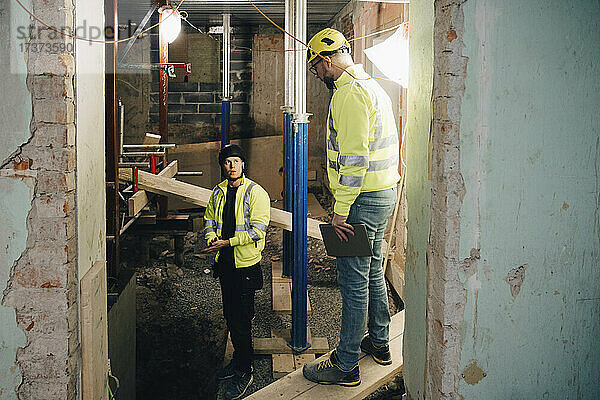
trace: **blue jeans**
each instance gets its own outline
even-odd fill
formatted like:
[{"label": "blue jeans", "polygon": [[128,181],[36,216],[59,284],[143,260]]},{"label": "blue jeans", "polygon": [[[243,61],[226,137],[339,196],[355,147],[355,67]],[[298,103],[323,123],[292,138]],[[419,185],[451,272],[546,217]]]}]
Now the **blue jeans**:
[{"label": "blue jeans", "polygon": [[342,299],[342,316],[340,340],[336,350],[341,369],[351,369],[357,364],[360,353],[360,344],[367,325],[369,335],[374,345],[379,346],[388,344],[390,319],[387,292],[382,265],[383,256],[381,249],[382,241],[388,218],[392,215],[395,206],[397,193],[396,187],[388,190],[361,193],[352,205],[347,219],[347,223],[365,223],[373,254],[373,257],[337,257],[337,264],[338,282]]}]

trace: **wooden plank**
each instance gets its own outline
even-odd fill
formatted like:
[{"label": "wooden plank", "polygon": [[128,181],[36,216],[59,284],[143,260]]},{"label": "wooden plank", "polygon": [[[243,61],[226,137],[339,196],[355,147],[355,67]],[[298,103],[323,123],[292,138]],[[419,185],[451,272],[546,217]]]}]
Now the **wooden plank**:
[{"label": "wooden plank", "polygon": [[291,307],[291,300],[290,295],[291,291],[290,286],[290,282],[272,282],[272,307],[273,311],[278,312],[288,307]]},{"label": "wooden plank", "polygon": [[[289,354],[293,353],[286,340],[282,338],[253,338],[254,346],[254,354]],[[311,341],[311,347],[303,353],[316,354],[321,354],[329,351],[329,345],[326,337],[314,337]]]},{"label": "wooden plank", "polygon": [[168,164],[165,168],[158,173],[158,176],[166,177],[167,178],[171,178],[175,176],[178,172],[178,160],[174,160]]},{"label": "wooden plank", "polygon": [[283,262],[281,261],[272,261],[271,263],[272,275],[272,279],[284,279],[288,280],[291,278],[283,278]]},{"label": "wooden plank", "polygon": [[278,379],[292,372],[297,368],[295,368],[294,355],[292,354],[272,354],[272,360],[273,378]]},{"label": "wooden plank", "polygon": [[[314,361],[315,357],[315,354],[303,354],[277,354],[272,355],[273,367],[273,378],[278,379],[292,372],[303,365],[307,362]],[[282,338],[288,343],[291,339],[291,331],[288,329],[284,330],[272,330],[271,337],[276,338]],[[307,339],[309,343],[312,343],[312,334],[309,326],[307,326]]]},{"label": "wooden plank", "polygon": [[139,190],[139,191],[133,194],[128,200],[128,217],[132,217],[136,215],[148,204],[149,200],[147,193],[143,190]]},{"label": "wooden plank", "polygon": [[309,362],[311,362],[315,360],[315,354],[304,354],[294,355],[294,360],[295,370],[303,367],[303,365]]},{"label": "wooden plank", "polygon": [[161,137],[161,136],[156,134],[150,133],[146,133],[145,136],[143,143],[144,145],[148,145],[159,144]]},{"label": "wooden plank", "polygon": [[[272,282],[272,288],[273,310],[274,312],[282,314],[291,314],[292,310],[292,285],[291,280],[287,282],[283,281],[278,281]],[[312,315],[312,310],[310,300],[307,292],[307,315]]]},{"label": "wooden plank", "polygon": [[[149,201],[146,191],[140,190],[137,192],[128,199],[128,216],[132,217],[136,215],[146,206]],[[167,167],[160,171],[158,175],[163,177],[170,178],[174,177],[178,171],[178,161],[174,159]],[[130,175],[131,169],[127,168],[123,168],[122,170],[126,170],[130,171],[126,174]],[[120,169],[119,174],[122,174]]]},{"label": "wooden plank", "polygon": [[84,400],[103,400],[108,399],[108,337],[107,314],[107,292],[106,263],[102,261],[96,261],[80,281],[81,320],[82,362],[82,392]]},{"label": "wooden plank", "polygon": [[305,363],[311,362],[315,360],[315,354],[301,354],[297,355],[291,354],[272,354],[273,376],[274,379],[279,379],[288,374],[294,371],[299,368],[302,368]]},{"label": "wooden plank", "polygon": [[[268,399],[289,400],[316,399],[333,400],[362,399],[386,382],[402,372],[403,363],[402,354],[402,347],[404,327],[404,310],[392,317],[392,322],[390,326],[390,350],[392,354],[393,363],[388,366],[381,366],[375,363],[371,357],[362,353],[359,361],[362,381],[361,385],[352,388],[348,388],[336,385],[321,385],[308,381],[303,377],[301,368],[245,398],[247,399]],[[316,360],[318,361],[325,359],[329,355],[327,354]]]},{"label": "wooden plank", "polygon": [[[175,197],[196,205],[203,207],[207,205],[212,191],[207,189],[183,182],[167,178],[139,170],[138,177],[138,186],[142,189],[162,195]],[[271,224],[291,231],[292,227],[292,217],[291,213],[271,207]],[[307,236],[322,240],[322,236],[318,227],[322,222],[307,217]],[[132,181],[131,169],[123,169],[119,171],[119,179],[122,181]]]},{"label": "wooden plank", "polygon": [[283,267],[282,262],[276,261],[277,262],[272,262],[272,284],[277,283],[291,283],[291,277],[283,277]]}]

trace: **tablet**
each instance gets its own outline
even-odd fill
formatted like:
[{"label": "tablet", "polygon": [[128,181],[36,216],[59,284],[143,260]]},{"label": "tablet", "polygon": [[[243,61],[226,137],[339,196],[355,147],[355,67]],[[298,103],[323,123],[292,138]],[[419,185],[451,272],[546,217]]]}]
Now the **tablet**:
[{"label": "tablet", "polygon": [[346,256],[353,257],[369,257],[373,255],[367,233],[365,224],[351,224],[354,228],[354,235],[349,237],[349,241],[341,241],[335,232],[334,227],[330,224],[320,224],[319,226],[323,239],[325,245],[326,251],[329,256],[340,257]]}]

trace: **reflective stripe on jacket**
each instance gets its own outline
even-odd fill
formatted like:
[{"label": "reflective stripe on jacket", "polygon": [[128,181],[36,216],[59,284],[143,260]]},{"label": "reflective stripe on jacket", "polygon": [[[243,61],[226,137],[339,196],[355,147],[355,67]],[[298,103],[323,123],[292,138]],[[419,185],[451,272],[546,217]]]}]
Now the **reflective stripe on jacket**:
[{"label": "reflective stripe on jacket", "polygon": [[347,68],[343,74],[335,81],[336,90],[331,100],[328,117],[326,142],[328,163],[327,169],[330,186],[335,199],[334,212],[347,217],[351,206],[360,193],[389,189],[395,186],[399,180],[398,167],[399,158],[398,135],[393,113],[391,101],[379,84],[366,73],[360,63]]},{"label": "reflective stripe on jacket", "polygon": [[[257,263],[262,259],[261,253],[265,246],[266,231],[270,220],[270,199],[268,193],[259,185],[244,176],[242,182],[237,191],[235,205],[235,236],[229,239],[230,243],[234,250],[234,258],[236,268],[248,267]],[[209,244],[215,237],[222,237],[223,212],[228,186],[228,181],[223,181],[214,188],[204,214],[205,226],[205,238]],[[219,252],[214,259],[218,260]]]}]

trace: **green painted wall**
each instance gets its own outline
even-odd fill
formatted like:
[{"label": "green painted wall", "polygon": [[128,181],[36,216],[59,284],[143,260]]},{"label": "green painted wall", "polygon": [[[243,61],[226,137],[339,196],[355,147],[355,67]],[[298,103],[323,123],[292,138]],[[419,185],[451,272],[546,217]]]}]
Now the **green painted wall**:
[{"label": "green painted wall", "polygon": [[[2,229],[0,233],[0,301],[2,293],[6,288],[12,266],[20,257],[26,247],[27,234],[26,221],[32,203],[23,200],[32,198],[31,189],[20,179],[4,177],[0,177],[0,221],[2,221]],[[17,400],[16,390],[22,381],[20,369],[16,363],[16,352],[19,347],[24,347],[26,343],[26,338],[22,330],[18,328],[14,308],[0,305],[0,400]]]},{"label": "green painted wall", "polygon": [[427,245],[429,236],[430,216],[431,181],[428,176],[429,147],[431,114],[430,102],[432,93],[433,75],[433,0],[415,0],[410,3],[410,48],[409,52],[410,62],[410,76],[408,93],[407,126],[407,167],[406,190],[408,207],[407,240],[404,299],[405,303],[404,368],[403,373],[407,392],[412,399],[424,399],[424,377],[426,345]]},{"label": "green painted wall", "polygon": [[[31,96],[26,86],[26,64],[23,50],[20,46],[24,42],[18,39],[21,27],[29,27],[29,16],[13,0],[0,0],[0,69],[4,75],[0,81],[0,93],[4,95],[10,94],[10,97],[4,97],[0,102],[0,167],[4,164],[9,156],[17,151],[19,146],[27,142],[30,136],[29,126],[31,118]],[[30,1],[23,1],[24,5],[28,8]]]},{"label": "green painted wall", "polygon": [[[26,345],[26,339],[22,330],[18,328],[14,308],[2,306],[3,292],[6,288],[12,267],[26,248],[27,234],[26,220],[31,206],[32,190],[23,180],[9,176],[10,170],[6,173],[0,172],[0,344],[0,400],[17,400],[16,389],[21,384],[21,372],[16,362],[16,350]],[[0,0],[0,68],[4,75],[0,82],[0,91],[3,95],[0,105],[0,166],[8,165],[12,170],[12,165],[9,161],[11,155],[18,151],[19,146],[27,142],[30,136],[29,125],[31,118],[31,97],[26,86],[26,67],[24,58],[15,40],[17,27],[29,25],[29,17],[13,1]],[[25,6],[30,2],[24,1]]]},{"label": "green painted wall", "polygon": [[[541,2],[487,0],[464,2],[464,55],[468,57],[466,89],[462,104],[461,137],[461,168],[467,192],[461,211],[460,258],[468,258],[471,248],[481,248],[475,275],[464,277],[467,299],[462,335],[461,371],[467,371],[468,381],[460,380],[459,393],[467,399],[600,399],[600,350],[600,230],[599,226],[600,156],[600,23],[600,3],[596,1],[567,2],[556,0]],[[526,265],[524,280],[519,293],[513,298],[507,279],[509,272]],[[476,384],[477,367],[468,369],[474,360],[485,376]]]}]

